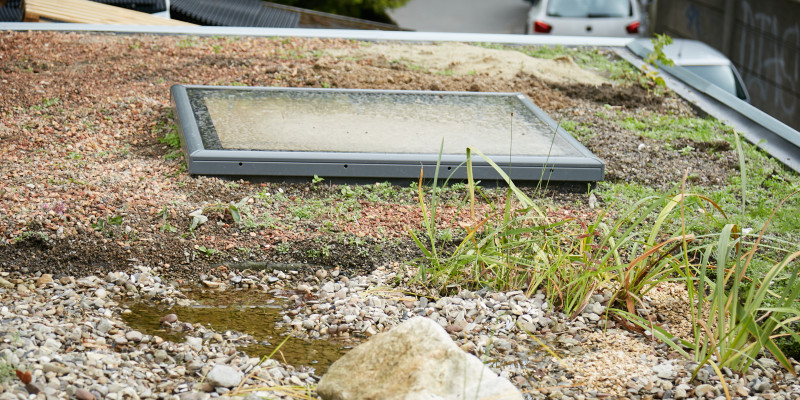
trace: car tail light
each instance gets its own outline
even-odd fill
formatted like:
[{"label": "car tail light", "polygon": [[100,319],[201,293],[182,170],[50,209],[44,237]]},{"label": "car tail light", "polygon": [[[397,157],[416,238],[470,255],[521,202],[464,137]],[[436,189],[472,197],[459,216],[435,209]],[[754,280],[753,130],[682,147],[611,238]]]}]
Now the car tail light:
[{"label": "car tail light", "polygon": [[640,23],[641,22],[637,21],[626,26],[626,31],[630,34],[637,34],[639,33]]},{"label": "car tail light", "polygon": [[548,24],[538,20],[536,20],[533,25],[534,31],[534,32],[539,33],[550,33],[552,29],[552,26]]}]

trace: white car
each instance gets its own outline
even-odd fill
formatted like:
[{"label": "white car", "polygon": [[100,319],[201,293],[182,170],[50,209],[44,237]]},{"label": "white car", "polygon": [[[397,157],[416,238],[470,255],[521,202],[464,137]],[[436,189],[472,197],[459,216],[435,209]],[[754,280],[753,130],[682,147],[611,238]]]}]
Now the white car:
[{"label": "white car", "polygon": [[[738,71],[729,59],[722,53],[710,46],[700,41],[687,39],[673,39],[673,43],[663,48],[664,55],[673,61],[674,65],[682,67],[739,98],[749,103],[750,99],[749,94]],[[634,41],[629,46],[639,45],[647,50],[652,52],[653,46],[650,40],[642,38]]]},{"label": "white car", "polygon": [[641,21],[641,15],[638,0],[527,0],[533,4],[529,12],[526,33],[531,34],[546,34],[567,36],[636,37],[640,35]]}]

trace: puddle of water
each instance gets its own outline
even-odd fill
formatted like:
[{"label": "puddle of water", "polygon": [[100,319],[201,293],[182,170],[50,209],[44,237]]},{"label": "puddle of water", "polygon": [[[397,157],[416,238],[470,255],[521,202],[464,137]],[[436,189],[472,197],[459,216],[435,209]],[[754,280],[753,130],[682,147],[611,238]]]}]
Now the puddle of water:
[{"label": "puddle of water", "polygon": [[[200,304],[192,306],[168,306],[143,302],[128,304],[131,313],[123,315],[123,320],[132,328],[149,335],[157,335],[165,339],[176,342],[183,342],[187,334],[164,328],[159,321],[162,316],[174,312],[178,317],[179,321],[194,324],[198,323],[217,332],[234,331],[245,333],[253,336],[254,344],[236,347],[251,357],[267,357],[285,338],[288,333],[285,329],[275,325],[282,319],[281,306],[284,300],[261,292],[244,291],[238,292],[228,292],[196,291],[186,293]],[[290,337],[272,358],[296,366],[303,365],[313,367],[317,375],[322,375],[332,363],[342,356],[351,346],[339,342],[324,340],[306,340]]]}]

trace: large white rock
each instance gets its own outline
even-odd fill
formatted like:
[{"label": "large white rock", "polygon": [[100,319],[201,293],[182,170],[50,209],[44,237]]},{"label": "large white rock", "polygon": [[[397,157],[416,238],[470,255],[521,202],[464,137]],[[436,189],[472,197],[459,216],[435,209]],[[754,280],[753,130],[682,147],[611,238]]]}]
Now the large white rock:
[{"label": "large white rock", "polygon": [[206,374],[206,379],[208,383],[215,387],[220,387],[231,388],[240,384],[243,378],[243,373],[237,369],[223,364],[217,364]]},{"label": "large white rock", "polygon": [[332,364],[317,386],[317,393],[325,400],[356,400],[365,399],[404,400],[433,399],[456,400],[468,399],[521,400],[523,395],[509,381],[496,375],[476,357],[461,350],[451,339],[444,329],[433,320],[422,317],[414,317],[388,332],[373,336],[369,341],[357,347]]}]

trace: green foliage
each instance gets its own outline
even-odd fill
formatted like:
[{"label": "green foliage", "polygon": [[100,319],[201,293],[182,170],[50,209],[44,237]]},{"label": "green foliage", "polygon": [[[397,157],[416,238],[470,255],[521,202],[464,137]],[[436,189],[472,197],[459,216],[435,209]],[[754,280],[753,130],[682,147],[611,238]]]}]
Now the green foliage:
[{"label": "green foliage", "polygon": [[285,242],[280,242],[282,243],[278,243],[275,247],[275,251],[279,254],[283,255],[287,254],[291,252],[291,248],[290,244]]},{"label": "green foliage", "polygon": [[667,57],[663,51],[664,47],[673,43],[672,38],[666,34],[657,34],[651,39],[654,49],[644,60],[648,65],[650,65],[657,68],[659,64],[666,66],[674,66],[674,61]]},{"label": "green foliage", "polygon": [[119,215],[114,216],[108,216],[104,219],[100,219],[96,222],[90,225],[95,230],[103,233],[110,237],[113,236],[113,232],[111,230],[111,226],[117,226],[123,224],[123,216]]},{"label": "green foliage", "polygon": [[198,44],[197,43],[196,38],[191,37],[188,37],[181,39],[178,44],[178,47],[184,49],[194,47]]},{"label": "green foliage", "polygon": [[202,246],[204,245],[199,245],[195,247],[196,249],[207,257],[210,257],[215,255],[221,253],[221,251],[213,248]]},{"label": "green foliage", "polygon": [[33,110],[43,110],[54,106],[61,105],[62,103],[61,99],[58,97],[54,97],[52,98],[46,98],[42,100],[41,104],[35,105],[30,108]]},{"label": "green foliage", "polygon": [[50,239],[48,235],[44,232],[34,231],[24,231],[18,236],[13,239],[15,243],[27,240],[32,240],[44,242],[48,242]]},{"label": "green foliage", "polygon": [[172,111],[169,111],[166,120],[159,121],[153,129],[153,131],[156,135],[160,135],[163,131],[163,136],[158,137],[158,142],[165,144],[172,149],[164,156],[166,160],[172,160],[179,159],[182,157],[180,136],[179,135],[177,125],[168,121],[173,118]]},{"label": "green foliage", "polygon": [[[720,370],[725,367],[744,373],[763,351],[768,351],[789,371],[794,373],[793,366],[779,346],[778,338],[800,345],[800,336],[793,330],[800,319],[800,312],[795,304],[800,298],[800,248],[795,242],[766,239],[765,229],[777,212],[798,190],[781,199],[754,240],[733,223],[722,207],[707,196],[686,192],[684,182],[679,193],[671,196],[650,196],[641,198],[609,222],[602,211],[591,224],[577,224],[566,221],[550,221],[542,209],[516,187],[500,168],[480,152],[467,148],[467,169],[470,200],[473,216],[464,238],[454,251],[446,255],[439,245],[437,227],[438,166],[429,202],[425,200],[420,179],[418,193],[424,231],[421,235],[411,232],[412,238],[423,253],[415,280],[444,292],[463,286],[492,288],[500,290],[523,289],[527,295],[542,289],[555,305],[574,317],[581,311],[597,287],[604,286],[618,288],[611,301],[621,308],[611,310],[647,330],[683,355],[694,358],[701,365],[710,364],[724,381]],[[693,334],[692,341],[679,340],[641,314],[641,297],[665,280],[679,280],[685,282],[689,297]],[[477,218],[474,214],[475,189],[470,171],[473,151],[494,167],[509,186],[504,204],[494,204],[491,212]],[[700,235],[688,232],[686,221],[698,209],[704,209],[706,228],[710,233]],[[748,270],[758,264],[768,266],[755,278],[749,278]],[[671,220],[680,221],[676,229]]]},{"label": "green foliage", "polygon": [[[800,177],[752,144],[739,141],[737,134],[732,128],[713,118],[683,117],[656,115],[632,115],[604,110],[602,117],[615,122],[632,133],[666,143],[664,148],[683,153],[701,151],[713,154],[741,147],[739,170],[744,171],[743,162],[747,167],[747,177],[740,173],[732,175],[728,184],[717,187],[689,187],[690,191],[706,196],[722,207],[726,214],[739,219],[732,221],[745,228],[760,229],[782,198],[800,188]],[[621,205],[631,204],[646,196],[657,194],[654,189],[635,183],[613,182],[600,182],[599,191],[609,198],[616,198]],[[798,240],[797,228],[800,224],[800,214],[792,211],[800,208],[800,198],[790,197],[785,207],[779,208],[772,222],[772,232]],[[693,151],[683,145],[672,147],[671,142],[688,139],[699,143]],[[689,221],[689,231],[703,228]],[[564,127],[571,131],[572,125],[566,123]],[[739,212],[743,204],[746,213]]]},{"label": "green foliage", "polygon": [[[800,344],[800,337],[792,327],[800,318],[800,313],[795,304],[800,298],[800,283],[797,279],[800,268],[800,251],[795,243],[780,247],[773,246],[765,253],[761,247],[766,240],[766,224],[755,238],[745,235],[736,224],[728,223],[717,233],[682,243],[681,262],[676,271],[685,282],[688,293],[693,331],[693,341],[678,340],[666,330],[653,326],[645,319],[631,313],[621,313],[645,329],[651,329],[654,335],[679,352],[689,357],[682,347],[692,349],[694,359],[702,365],[709,364],[716,370],[727,367],[744,374],[762,351],[768,351],[789,371],[794,373],[794,368],[776,341],[780,336]],[[745,285],[750,267],[766,255],[769,268],[749,285]],[[779,289],[774,283],[783,274],[787,277]],[[768,260],[775,252],[782,254],[776,263]],[[681,210],[685,207],[683,199],[679,199]],[[783,198],[779,207],[788,199]]]},{"label": "green foliage", "polygon": [[[675,250],[674,239],[657,242],[657,238],[665,235],[664,224],[674,206],[670,197],[653,196],[642,199],[623,212],[614,222],[601,211],[591,224],[572,220],[553,221],[533,200],[516,188],[513,183],[490,159],[474,149],[467,148],[467,160],[471,160],[471,153],[475,152],[492,165],[510,187],[503,203],[492,204],[492,212],[482,216],[474,216],[475,187],[471,175],[471,165],[467,165],[472,221],[462,241],[451,254],[440,253],[440,235],[436,227],[437,191],[432,191],[430,203],[425,202],[420,181],[419,202],[423,216],[424,237],[411,232],[412,238],[424,254],[417,278],[420,282],[442,290],[450,286],[490,287],[497,290],[525,290],[528,295],[542,289],[555,305],[574,317],[583,309],[596,289],[610,282],[620,289],[615,298],[633,309],[639,297],[667,278],[673,267],[673,260],[666,255]],[[644,226],[654,220],[652,227]]]},{"label": "green foliage", "polygon": [[[645,64],[642,69],[645,74],[652,83],[663,88],[666,88],[666,84],[663,78],[659,75],[658,70],[659,66],[666,66],[670,67],[674,65],[674,61],[667,57],[663,51],[664,47],[673,43],[673,41],[671,37],[665,34],[657,34],[651,39],[654,49],[644,59]],[[650,67],[654,68],[651,71]]]},{"label": "green foliage", "polygon": [[200,225],[204,223],[208,220],[206,214],[214,212],[228,213],[238,227],[243,223],[243,214],[249,219],[251,218],[249,211],[246,207],[246,205],[250,198],[246,197],[237,202],[225,203],[216,203],[207,205],[200,209],[196,210],[188,215],[192,218],[189,229],[191,233]]},{"label": "green foliage", "polygon": [[312,179],[312,184],[316,184],[315,185],[324,181],[325,179],[315,174]]},{"label": "green foliage", "polygon": [[175,233],[177,232],[177,228],[168,222],[169,211],[165,205],[157,214],[162,220],[162,224],[160,228],[160,232],[166,232]]},{"label": "green foliage", "polygon": [[11,379],[15,376],[15,371],[16,367],[9,362],[0,354],[0,383],[6,382]]},{"label": "green foliage", "polygon": [[180,148],[181,142],[180,144],[180,139],[179,135],[177,131],[177,126],[173,125],[167,132],[164,136],[159,138],[158,141],[161,143],[167,144],[170,148],[176,149]]}]

